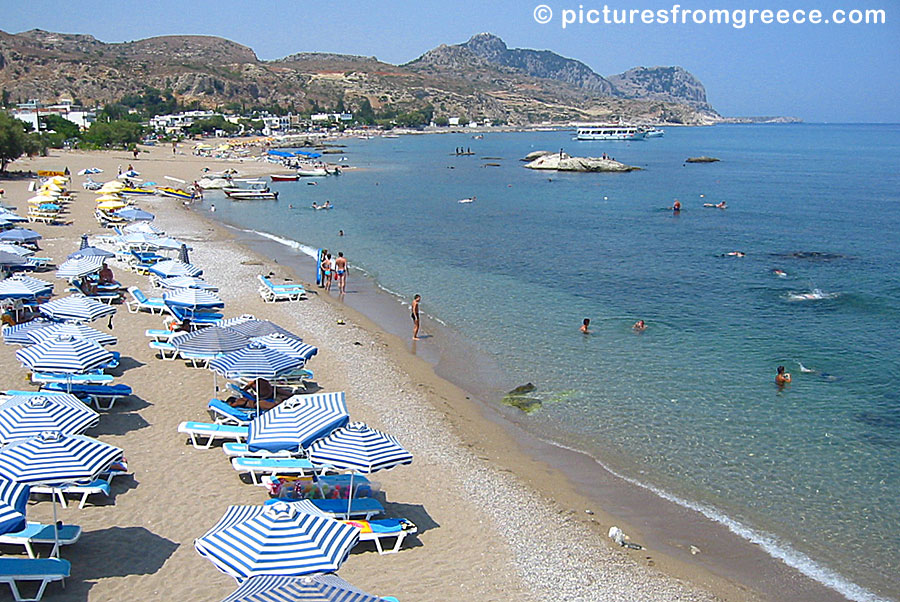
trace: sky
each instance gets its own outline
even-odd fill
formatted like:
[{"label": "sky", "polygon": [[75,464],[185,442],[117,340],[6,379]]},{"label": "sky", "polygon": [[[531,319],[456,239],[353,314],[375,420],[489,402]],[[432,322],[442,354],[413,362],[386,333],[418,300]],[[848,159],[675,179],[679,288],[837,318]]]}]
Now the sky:
[{"label": "sky", "polygon": [[[172,34],[196,34],[220,36],[251,47],[263,61],[302,51],[318,51],[365,55],[396,64],[407,62],[436,46],[463,42],[476,33],[489,32],[499,36],[511,47],[546,49],[580,60],[602,75],[612,75],[636,66],[679,65],[691,72],[705,85],[710,103],[724,116],[778,115],[799,117],[810,122],[900,122],[900,0],[677,0],[680,10],[820,10],[827,19],[834,10],[884,10],[884,24],[749,24],[740,29],[730,24],[693,24],[694,13],[688,14],[686,24],[641,23],[604,24],[602,13],[588,14],[589,10],[640,9],[671,11],[674,0],[490,0],[475,3],[455,0],[347,0],[327,3],[275,0],[266,1],[248,0],[31,0],[27,3],[3,0],[6,5],[0,29],[11,34],[35,28],[58,32],[89,34],[104,42],[119,42]],[[601,18],[600,24],[586,22],[591,15]],[[579,6],[586,20],[577,24]],[[577,21],[563,27],[564,16]],[[549,17],[549,23],[539,23],[537,19]]]}]

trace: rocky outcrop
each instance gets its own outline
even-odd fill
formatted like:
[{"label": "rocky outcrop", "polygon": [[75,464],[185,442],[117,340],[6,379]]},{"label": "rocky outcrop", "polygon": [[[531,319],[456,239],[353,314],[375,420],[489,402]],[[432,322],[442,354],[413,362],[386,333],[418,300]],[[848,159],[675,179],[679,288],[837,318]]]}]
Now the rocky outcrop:
[{"label": "rocky outcrop", "polygon": [[530,169],[541,170],[575,172],[628,172],[641,169],[614,160],[592,157],[572,157],[565,153],[548,153],[540,156],[524,166]]},{"label": "rocky outcrop", "polygon": [[700,156],[698,157],[690,157],[685,160],[686,163],[711,163],[718,162],[721,160],[718,158],[707,156]]},{"label": "rocky outcrop", "polygon": [[534,77],[556,80],[595,93],[607,96],[614,96],[619,94],[612,84],[583,63],[577,60],[563,57],[553,52],[545,50],[517,49],[509,49],[503,40],[496,36],[488,33],[482,33],[474,36],[460,46],[491,63],[519,70]]},{"label": "rocky outcrop", "polygon": [[713,110],[707,100],[705,88],[699,80],[690,73],[681,67],[636,67],[620,74],[610,76],[609,80],[621,94],[628,98],[652,99],[670,102],[683,102],[704,110]]}]

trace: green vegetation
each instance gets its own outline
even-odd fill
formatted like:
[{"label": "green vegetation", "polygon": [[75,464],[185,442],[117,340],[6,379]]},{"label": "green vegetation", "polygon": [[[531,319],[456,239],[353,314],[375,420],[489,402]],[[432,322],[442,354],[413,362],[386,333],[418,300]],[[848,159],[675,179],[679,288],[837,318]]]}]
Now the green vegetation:
[{"label": "green vegetation", "polygon": [[58,115],[52,115],[41,116],[40,120],[43,139],[49,147],[56,148],[62,147],[65,141],[79,137],[80,129],[76,124]]},{"label": "green vegetation", "polygon": [[30,131],[30,126],[20,120],[14,118],[4,111],[0,111],[0,172],[5,171],[8,164],[23,155],[34,155],[46,151],[46,143],[42,141],[39,135]]},{"label": "green vegetation", "polygon": [[190,134],[212,133],[218,130],[231,134],[236,132],[240,129],[239,125],[227,121],[220,115],[216,115],[210,118],[199,120],[195,122],[187,129]]},{"label": "green vegetation", "polygon": [[122,120],[113,121],[95,121],[89,129],[81,134],[81,140],[89,146],[96,148],[129,147],[139,142],[143,132],[143,127],[138,123]]}]

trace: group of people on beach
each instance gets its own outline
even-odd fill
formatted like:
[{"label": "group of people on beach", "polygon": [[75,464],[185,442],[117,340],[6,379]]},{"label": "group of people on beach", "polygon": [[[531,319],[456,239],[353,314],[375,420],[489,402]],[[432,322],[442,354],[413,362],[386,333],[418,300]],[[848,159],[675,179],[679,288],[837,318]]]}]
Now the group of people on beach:
[{"label": "group of people on beach", "polygon": [[320,251],[319,263],[320,261],[319,286],[327,291],[331,290],[332,283],[336,281],[338,285],[340,294],[344,294],[346,291],[347,274],[349,265],[342,252],[338,252],[337,257],[333,257],[326,248]]}]

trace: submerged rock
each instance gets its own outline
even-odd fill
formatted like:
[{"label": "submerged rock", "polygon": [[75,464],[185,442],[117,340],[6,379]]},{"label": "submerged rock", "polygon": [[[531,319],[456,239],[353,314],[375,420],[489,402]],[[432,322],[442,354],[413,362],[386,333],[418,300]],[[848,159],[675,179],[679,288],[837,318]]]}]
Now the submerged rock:
[{"label": "submerged rock", "polygon": [[541,407],[542,401],[535,397],[530,397],[526,395],[534,391],[538,388],[530,382],[515,388],[505,395],[501,401],[505,405],[517,408],[525,413],[529,413]]},{"label": "submerged rock", "polygon": [[508,392],[507,396],[508,395],[523,395],[534,391],[538,388],[534,384],[529,382],[523,385],[518,386],[512,390]]},{"label": "submerged rock", "polygon": [[574,172],[628,172],[641,169],[614,160],[594,157],[572,157],[564,153],[551,153],[542,155],[524,166],[529,169]]},{"label": "submerged rock", "polygon": [[709,163],[718,162],[721,160],[718,158],[707,156],[700,156],[698,157],[691,157],[685,160],[686,163]]}]

